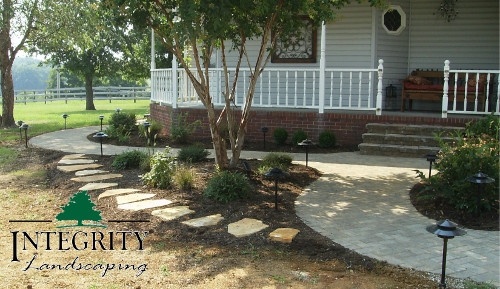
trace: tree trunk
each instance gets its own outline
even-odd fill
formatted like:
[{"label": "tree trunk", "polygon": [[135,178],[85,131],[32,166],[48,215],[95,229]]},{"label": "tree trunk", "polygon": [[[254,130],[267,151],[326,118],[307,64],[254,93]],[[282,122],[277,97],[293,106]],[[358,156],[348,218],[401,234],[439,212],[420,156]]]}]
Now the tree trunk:
[{"label": "tree trunk", "polygon": [[215,156],[215,161],[217,166],[222,169],[226,168],[228,164],[228,158],[225,140],[221,135],[219,128],[217,124],[217,118],[213,107],[209,107],[207,110],[208,114],[209,123]]},{"label": "tree trunk", "polygon": [[86,74],[85,76],[85,80],[86,100],[86,110],[96,110],[94,103],[93,90],[93,74]]},{"label": "tree trunk", "polygon": [[1,125],[0,127],[5,128],[15,127],[16,126],[14,118],[14,104],[15,100],[14,95],[14,87],[12,75],[12,63],[9,58],[7,51],[2,51],[0,56],[1,76],[2,105],[2,110]]}]

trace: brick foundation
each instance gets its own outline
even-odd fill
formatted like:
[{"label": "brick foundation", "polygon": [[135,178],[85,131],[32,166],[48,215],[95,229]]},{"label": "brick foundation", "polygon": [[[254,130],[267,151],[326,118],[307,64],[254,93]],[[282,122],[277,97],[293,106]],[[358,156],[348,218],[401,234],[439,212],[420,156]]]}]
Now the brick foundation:
[{"label": "brick foundation", "polygon": [[[362,143],[362,134],[366,132],[366,123],[381,123],[427,125],[452,126],[464,127],[466,123],[477,119],[477,117],[467,117],[449,116],[444,119],[436,114],[426,114],[409,112],[405,113],[385,112],[379,117],[373,112],[334,112],[326,111],[322,115],[314,110],[297,109],[280,111],[273,109],[254,108],[251,112],[247,130],[246,140],[263,141],[262,127],[268,127],[269,131],[266,135],[266,141],[274,142],[272,132],[279,127],[285,128],[289,134],[288,142],[293,133],[299,129],[305,131],[313,142],[317,140],[320,133],[325,130],[334,132],[339,146],[355,146]],[[179,113],[188,113],[188,123],[198,120],[202,120],[202,126],[198,128],[193,137],[199,139],[211,139],[206,110],[202,107],[194,107],[173,109],[169,106],[152,103],[150,107],[151,118],[161,122],[167,135],[170,133],[172,122],[176,121]],[[235,112],[241,116],[241,111]]]}]

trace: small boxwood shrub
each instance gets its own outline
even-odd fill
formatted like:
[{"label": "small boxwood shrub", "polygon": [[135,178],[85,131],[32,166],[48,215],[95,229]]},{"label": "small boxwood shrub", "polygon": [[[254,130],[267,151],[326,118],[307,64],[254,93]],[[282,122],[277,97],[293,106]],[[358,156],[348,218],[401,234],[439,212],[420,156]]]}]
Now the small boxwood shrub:
[{"label": "small boxwood shrub", "polygon": [[115,112],[111,117],[109,122],[109,126],[105,131],[109,138],[118,139],[119,142],[127,142],[131,133],[136,131],[137,129],[135,115],[134,113],[121,113]]},{"label": "small boxwood shrub", "polygon": [[194,144],[196,145],[185,146],[187,147],[182,147],[179,151],[177,157],[179,161],[194,163],[203,161],[210,153],[203,146],[199,144]]},{"label": "small boxwood shrub", "polygon": [[251,191],[251,186],[248,179],[240,172],[234,172],[223,170],[224,171],[219,171],[208,181],[206,189],[203,192],[204,196],[211,198],[223,203],[227,203],[233,200],[241,198],[245,198]]},{"label": "small boxwood shrub", "polygon": [[291,140],[293,145],[296,145],[306,139],[307,139],[308,136],[306,132],[305,133],[302,129],[298,129],[300,130],[295,131],[292,136]]},{"label": "small boxwood shrub", "polygon": [[131,151],[127,151],[115,156],[112,165],[113,168],[121,170],[133,168],[140,168],[142,163],[149,159],[149,155],[145,152],[137,150],[133,150]]},{"label": "small boxwood shrub", "polygon": [[275,167],[277,167],[283,170],[284,171],[288,171],[290,166],[291,166],[293,159],[290,155],[282,153],[268,153],[263,159],[260,163],[258,169],[259,174],[263,174],[267,172],[271,169]]},{"label": "small boxwood shrub", "polygon": [[318,146],[322,148],[331,148],[335,147],[336,143],[336,137],[334,133],[330,131],[324,131],[319,134],[318,142]]},{"label": "small boxwood shrub", "polygon": [[169,156],[169,148],[166,148],[164,152],[158,152],[151,156],[150,161],[150,166],[151,170],[149,172],[142,175],[142,180],[145,185],[152,187],[162,188],[161,189],[170,187],[172,183],[172,179],[176,169],[175,157]]},{"label": "small boxwood shrub", "polygon": [[285,144],[288,137],[288,132],[283,128],[276,128],[273,132],[273,136],[275,140],[277,145],[283,145]]}]

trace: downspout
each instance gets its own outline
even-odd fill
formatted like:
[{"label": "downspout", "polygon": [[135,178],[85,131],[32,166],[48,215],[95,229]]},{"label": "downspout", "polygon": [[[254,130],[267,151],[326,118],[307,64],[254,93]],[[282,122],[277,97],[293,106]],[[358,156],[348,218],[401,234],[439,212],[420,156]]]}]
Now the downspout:
[{"label": "downspout", "polygon": [[320,57],[320,65],[319,86],[319,113],[322,114],[324,113],[325,99],[325,80],[326,58],[326,26],[324,22],[322,22],[321,39],[320,50],[321,48]]}]

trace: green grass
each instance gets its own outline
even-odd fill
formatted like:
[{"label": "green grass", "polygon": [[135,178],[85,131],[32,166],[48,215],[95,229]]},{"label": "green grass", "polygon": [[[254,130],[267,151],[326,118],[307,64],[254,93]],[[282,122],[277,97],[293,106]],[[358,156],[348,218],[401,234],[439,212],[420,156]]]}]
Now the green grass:
[{"label": "green grass", "polygon": [[[16,103],[14,109],[14,117],[16,122],[21,120],[29,125],[28,133],[28,137],[45,133],[64,129],[64,123],[63,114],[68,114],[67,123],[67,129],[89,126],[96,126],[100,125],[99,115],[104,115],[103,125],[105,126],[117,108],[121,108],[122,112],[134,112],[138,118],[142,118],[145,113],[149,113],[150,100],[139,100],[135,103],[131,100],[116,100],[111,103],[107,100],[96,100],[94,103],[97,110],[91,111],[85,111],[85,101],[70,101],[66,104],[64,101],[59,101],[49,102],[46,104],[42,102],[25,104],[21,103]],[[0,141],[19,139],[19,128],[0,130]]]},{"label": "green grass", "polygon": [[0,167],[1,167],[9,163],[17,157],[18,153],[18,152],[12,149],[1,147],[0,148]]}]

